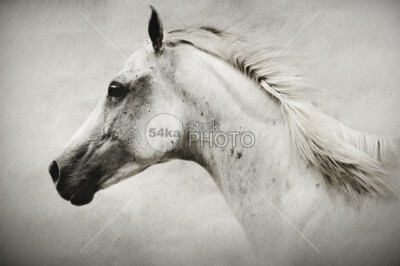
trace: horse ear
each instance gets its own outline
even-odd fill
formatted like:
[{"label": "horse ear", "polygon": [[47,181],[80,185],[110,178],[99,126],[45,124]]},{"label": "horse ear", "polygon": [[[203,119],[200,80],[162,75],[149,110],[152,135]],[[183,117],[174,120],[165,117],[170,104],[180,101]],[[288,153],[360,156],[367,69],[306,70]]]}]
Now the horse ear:
[{"label": "horse ear", "polygon": [[152,12],[151,17],[149,23],[148,30],[149,36],[152,42],[152,45],[156,54],[158,54],[161,52],[163,36],[163,26],[159,16],[157,12],[152,5],[151,7],[150,5]]}]

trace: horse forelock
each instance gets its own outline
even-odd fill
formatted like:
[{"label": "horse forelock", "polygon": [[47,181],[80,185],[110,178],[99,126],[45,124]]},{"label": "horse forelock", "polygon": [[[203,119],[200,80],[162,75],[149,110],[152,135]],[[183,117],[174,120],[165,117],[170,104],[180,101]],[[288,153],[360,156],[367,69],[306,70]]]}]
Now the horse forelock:
[{"label": "horse forelock", "polygon": [[316,110],[306,97],[311,87],[305,79],[286,63],[286,57],[282,55],[281,50],[266,47],[265,42],[252,42],[243,37],[240,30],[227,29],[223,30],[212,27],[200,27],[198,28],[184,28],[173,30],[167,33],[165,43],[170,46],[175,46],[181,44],[188,44],[217,57],[230,64],[257,84],[271,96],[280,101],[282,113],[289,127],[293,142],[302,157],[311,164],[321,173],[329,187],[337,189],[353,202],[357,203],[360,195],[384,196],[391,194],[391,185],[381,159],[391,152],[391,142],[388,138],[376,136],[356,131],[331,118]]}]

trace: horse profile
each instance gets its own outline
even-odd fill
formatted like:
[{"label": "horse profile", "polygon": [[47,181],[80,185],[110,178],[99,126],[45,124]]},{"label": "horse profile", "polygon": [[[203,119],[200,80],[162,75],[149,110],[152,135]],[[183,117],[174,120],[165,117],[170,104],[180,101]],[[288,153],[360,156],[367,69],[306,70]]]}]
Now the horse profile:
[{"label": "horse profile", "polygon": [[[150,40],[129,58],[123,68],[112,80],[107,90],[90,116],[72,138],[62,153],[49,165],[49,172],[61,197],[76,205],[83,205],[91,202],[96,192],[140,172],[153,165],[173,159],[193,160],[207,169],[245,230],[259,264],[288,265],[347,263],[360,264],[379,262],[390,263],[399,262],[400,232],[397,228],[400,216],[398,201],[395,196],[397,179],[395,173],[399,140],[377,136],[357,131],[318,111],[304,96],[308,86],[299,75],[291,72],[281,59],[279,52],[269,49],[240,36],[240,32],[206,27],[176,29],[165,33],[159,16],[153,8],[148,28]],[[223,145],[193,141],[188,125],[194,121],[198,124],[216,124],[221,132],[251,133],[254,137],[254,145],[249,146],[240,141]],[[161,114],[168,114],[180,121],[182,128],[172,141],[168,137],[155,144],[148,141],[148,123]],[[174,127],[170,121],[165,120],[163,125]]]}]

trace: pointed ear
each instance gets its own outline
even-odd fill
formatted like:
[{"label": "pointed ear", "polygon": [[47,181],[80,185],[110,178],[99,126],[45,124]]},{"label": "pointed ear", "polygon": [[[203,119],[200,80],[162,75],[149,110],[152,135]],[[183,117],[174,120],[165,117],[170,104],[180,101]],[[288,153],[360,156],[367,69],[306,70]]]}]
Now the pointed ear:
[{"label": "pointed ear", "polygon": [[156,54],[158,54],[161,52],[163,36],[163,26],[159,16],[157,12],[152,5],[151,7],[150,5],[152,12],[151,17],[149,23],[148,30],[149,36],[152,42],[153,47]]}]

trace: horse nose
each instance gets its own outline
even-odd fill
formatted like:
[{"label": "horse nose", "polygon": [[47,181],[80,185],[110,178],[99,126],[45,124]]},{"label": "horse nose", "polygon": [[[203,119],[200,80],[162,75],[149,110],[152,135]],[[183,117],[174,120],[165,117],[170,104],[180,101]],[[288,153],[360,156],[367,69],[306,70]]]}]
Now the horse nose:
[{"label": "horse nose", "polygon": [[56,161],[52,161],[50,165],[49,166],[49,172],[52,178],[54,183],[58,181],[59,177],[59,173],[60,173],[58,165]]}]

